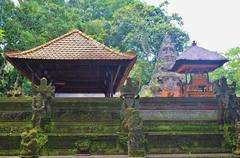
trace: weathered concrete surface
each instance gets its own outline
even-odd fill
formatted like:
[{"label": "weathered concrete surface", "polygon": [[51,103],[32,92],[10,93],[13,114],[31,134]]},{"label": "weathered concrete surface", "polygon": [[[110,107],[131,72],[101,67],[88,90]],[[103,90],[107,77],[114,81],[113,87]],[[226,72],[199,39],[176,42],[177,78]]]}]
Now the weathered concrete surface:
[{"label": "weathered concrete surface", "polygon": [[218,118],[218,111],[216,110],[140,110],[140,115],[143,119],[144,120],[162,120],[167,121],[172,120],[185,121],[189,121],[189,120],[193,121],[197,120],[196,121],[204,120],[202,121],[209,120],[217,120]]},{"label": "weathered concrete surface", "polygon": [[190,98],[178,97],[172,98],[174,97],[154,97],[152,98],[141,98],[140,100],[140,104],[139,108],[141,115],[144,120],[155,120],[164,121],[162,120],[171,121],[217,121],[219,117],[219,111],[217,103],[216,98],[210,97],[198,98],[194,97]]}]

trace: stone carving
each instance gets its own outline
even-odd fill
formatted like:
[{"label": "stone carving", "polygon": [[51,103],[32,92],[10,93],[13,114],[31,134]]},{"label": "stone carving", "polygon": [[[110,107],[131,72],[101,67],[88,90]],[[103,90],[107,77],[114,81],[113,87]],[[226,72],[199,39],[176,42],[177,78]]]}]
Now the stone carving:
[{"label": "stone carving", "polygon": [[167,33],[164,38],[160,48],[155,66],[152,77],[148,86],[143,86],[143,87],[140,93],[142,97],[143,96],[148,95],[150,90],[152,96],[155,97],[155,96],[162,97],[169,97],[180,96],[180,92],[181,88],[180,88],[179,84],[183,79],[183,78],[174,72],[169,72],[168,70],[174,63],[177,58],[178,54],[175,49],[174,45],[172,42],[170,34]]},{"label": "stone carving", "polygon": [[143,131],[143,121],[141,117],[140,116],[139,111],[132,107],[128,107],[125,109],[124,110],[122,122],[122,127],[125,132],[128,132],[128,155],[131,156],[144,156],[145,154],[145,137]]},{"label": "stone carving", "polygon": [[128,155],[131,156],[144,156],[145,154],[145,137],[143,131],[143,121],[141,118],[138,110],[129,108],[128,110],[129,114],[130,112],[128,120],[126,122],[128,123],[126,124],[129,132],[128,133]]},{"label": "stone carving", "polygon": [[32,111],[33,109],[32,118],[32,124],[33,128],[40,128],[40,127],[42,120],[42,115],[45,109],[45,104],[43,102],[43,96],[42,98],[41,94],[37,94],[37,95],[33,97],[32,102]]},{"label": "stone carving", "polygon": [[131,78],[128,78],[126,84],[126,85],[121,88],[121,98],[122,98],[124,103],[129,106],[132,107],[136,106],[135,107],[139,105],[138,101],[139,95],[138,95],[140,88],[140,83],[138,82],[134,84],[135,83],[133,83]]},{"label": "stone carving", "polygon": [[31,130],[24,132],[21,134],[21,148],[20,157],[33,157],[37,158],[39,155],[39,145],[37,139],[37,131],[35,129],[31,129]]},{"label": "stone carving", "polygon": [[54,96],[55,89],[53,85],[52,87],[50,83],[48,86],[47,81],[47,79],[46,78],[42,78],[39,86],[33,85],[32,90],[33,88],[33,92],[32,107],[33,111],[32,120],[32,124],[34,128],[37,127],[39,127],[39,129],[42,125],[42,119],[44,112],[48,118],[51,113],[51,102]]},{"label": "stone carving", "polygon": [[138,110],[137,110],[133,107],[138,107],[139,103],[139,95],[137,94],[139,89],[139,82],[134,85],[133,84],[130,78],[127,81],[127,85],[123,87],[121,91],[121,98],[123,99],[123,103],[121,113],[121,117],[122,123],[121,121],[123,131],[128,132],[128,155],[132,157],[140,156],[144,156],[145,154],[145,139],[143,131],[143,121]]},{"label": "stone carving", "polygon": [[236,142],[236,148],[233,153],[237,155],[240,155],[240,122],[238,122],[240,121],[236,122],[235,126],[235,130],[236,134],[235,132],[236,136],[235,134]]},{"label": "stone carving", "polygon": [[10,90],[6,92],[6,96],[9,97],[21,97],[22,95],[22,91],[21,87],[15,87]]},{"label": "stone carving", "polygon": [[213,90],[216,95],[217,100],[219,105],[220,105],[221,115],[221,117],[225,123],[234,123],[240,119],[240,107],[239,107],[237,98],[236,93],[236,82],[232,82],[231,86],[227,84],[227,79],[224,77],[221,78],[221,79],[214,82],[214,86]]}]

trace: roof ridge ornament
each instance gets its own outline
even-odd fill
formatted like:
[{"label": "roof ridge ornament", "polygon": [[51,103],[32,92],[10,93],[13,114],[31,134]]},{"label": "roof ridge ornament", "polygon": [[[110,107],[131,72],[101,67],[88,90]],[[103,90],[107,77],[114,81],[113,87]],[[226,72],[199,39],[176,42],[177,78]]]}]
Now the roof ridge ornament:
[{"label": "roof ridge ornament", "polygon": [[194,40],[193,39],[192,46],[197,46],[197,42]]}]

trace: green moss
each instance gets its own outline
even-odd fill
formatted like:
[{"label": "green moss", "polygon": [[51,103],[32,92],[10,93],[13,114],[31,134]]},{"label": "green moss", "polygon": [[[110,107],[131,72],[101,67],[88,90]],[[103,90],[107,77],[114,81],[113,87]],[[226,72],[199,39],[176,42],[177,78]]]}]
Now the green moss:
[{"label": "green moss", "polygon": [[144,157],[145,155],[145,150],[143,149],[139,149],[137,150],[129,150],[128,152],[128,156],[131,157]]},{"label": "green moss", "polygon": [[171,122],[167,122],[145,121],[144,124],[144,131],[147,132],[177,132],[182,131],[191,132],[214,132],[223,131],[223,127],[216,123],[207,122],[205,123],[184,122],[184,123]]},{"label": "green moss", "polygon": [[86,140],[81,140],[80,142],[80,140],[74,143],[75,147],[77,153],[89,153],[89,149],[90,149],[92,143],[91,142],[89,139],[84,139]]},{"label": "green moss", "polygon": [[15,134],[19,133],[18,134],[30,129],[32,126],[33,125],[29,122],[0,122],[0,133],[5,133],[12,134],[17,133]]},{"label": "green moss", "polygon": [[148,154],[160,154],[158,153],[166,154],[170,154],[174,153],[178,154],[182,154],[197,153],[195,154],[204,153],[227,153],[231,152],[231,149],[226,148],[212,147],[183,147],[173,148],[169,147],[167,148],[151,148],[148,150]]},{"label": "green moss", "polygon": [[106,123],[102,122],[94,123],[96,122],[88,123],[90,122],[85,123],[73,122],[53,122],[51,128],[51,133],[115,133],[119,131],[120,129],[119,123]]},{"label": "green moss", "polygon": [[31,103],[32,98],[30,97],[0,97],[0,103],[14,103],[18,102],[23,103]]},{"label": "green moss", "polygon": [[0,138],[0,150],[14,149],[15,150],[20,149],[20,143],[21,139],[20,135],[1,135]]},{"label": "green moss", "polygon": [[20,149],[9,149],[1,150],[0,148],[0,156],[16,156],[14,155],[18,156],[20,152]]},{"label": "green moss", "polygon": [[119,146],[117,148],[122,151],[126,153],[127,153],[128,149],[128,133],[118,133],[118,142],[117,146]]},{"label": "green moss", "polygon": [[223,146],[229,148],[235,148],[237,144],[236,140],[237,140],[235,133],[235,129],[234,125],[229,124],[225,124],[223,128],[224,130],[224,141]]}]

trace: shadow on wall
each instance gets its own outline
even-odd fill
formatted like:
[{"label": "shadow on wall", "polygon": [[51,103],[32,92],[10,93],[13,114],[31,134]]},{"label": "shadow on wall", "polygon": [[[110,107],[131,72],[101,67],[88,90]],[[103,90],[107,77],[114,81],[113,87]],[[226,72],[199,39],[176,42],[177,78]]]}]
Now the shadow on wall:
[{"label": "shadow on wall", "polygon": [[[106,96],[102,93],[55,93],[55,97],[59,97],[60,99],[60,97],[69,98],[84,98],[88,97],[93,98],[91,97],[102,98]],[[116,92],[113,97],[120,97],[120,92]]]}]

